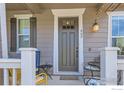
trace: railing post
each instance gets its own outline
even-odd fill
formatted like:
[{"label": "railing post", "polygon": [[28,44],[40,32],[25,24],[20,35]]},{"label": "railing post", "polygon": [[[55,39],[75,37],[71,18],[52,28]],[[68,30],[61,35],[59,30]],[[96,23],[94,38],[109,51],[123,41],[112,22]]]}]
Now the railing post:
[{"label": "railing post", "polygon": [[14,67],[13,72],[13,85],[16,85],[17,77],[16,69]]},{"label": "railing post", "polygon": [[100,71],[101,79],[101,83],[107,85],[117,85],[117,50],[119,50],[119,48],[115,47],[104,47],[106,48],[102,48],[101,51],[100,57],[100,61],[101,73]]},{"label": "railing post", "polygon": [[32,48],[22,48],[20,49],[21,53],[21,84],[24,85],[35,85],[35,70],[36,72],[35,68],[36,68],[35,64],[36,58],[35,60],[36,56],[36,50],[38,49]]},{"label": "railing post", "polygon": [[9,76],[8,69],[6,68],[4,68],[4,85],[9,85]]},{"label": "railing post", "polygon": [[122,78],[122,85],[124,85],[124,70],[122,70],[122,76],[121,74]]},{"label": "railing post", "polygon": [[[0,29],[1,31],[0,31],[0,34],[1,34],[1,47],[2,47],[2,58],[8,58],[8,43],[7,43],[6,6],[5,3],[0,3],[0,27],[1,29]],[[3,80],[4,78],[7,79],[8,77],[5,77],[7,75],[7,71],[6,70],[3,70],[3,73],[0,73],[0,74],[4,74],[4,77],[2,75],[0,75],[0,77],[2,79],[2,81],[4,81],[4,84],[8,84],[8,81],[5,80]],[[6,73],[4,74],[4,73]],[[5,75],[6,74],[6,75]]]}]

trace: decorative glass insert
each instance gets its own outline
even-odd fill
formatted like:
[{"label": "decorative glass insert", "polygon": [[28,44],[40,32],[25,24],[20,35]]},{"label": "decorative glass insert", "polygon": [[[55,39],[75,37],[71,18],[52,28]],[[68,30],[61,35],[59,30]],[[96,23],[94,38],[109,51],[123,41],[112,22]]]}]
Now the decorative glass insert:
[{"label": "decorative glass insert", "polygon": [[75,28],[75,24],[74,20],[63,20],[62,23],[62,28],[66,30],[69,29],[74,29]]},{"label": "decorative glass insert", "polygon": [[71,20],[70,25],[71,23],[71,29],[74,29],[74,24],[75,26],[74,20]]}]

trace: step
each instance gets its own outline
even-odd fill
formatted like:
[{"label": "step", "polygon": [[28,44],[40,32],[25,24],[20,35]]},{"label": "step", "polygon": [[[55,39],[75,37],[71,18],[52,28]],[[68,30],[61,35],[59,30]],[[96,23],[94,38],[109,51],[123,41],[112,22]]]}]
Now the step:
[{"label": "step", "polygon": [[68,75],[56,76],[55,75],[51,77],[54,79],[50,79],[49,77],[48,81],[48,85],[83,85],[83,80],[81,76],[69,76],[71,75],[67,76]]},{"label": "step", "polygon": [[82,81],[81,83],[80,81],[81,80],[48,80],[48,85],[83,85]]}]

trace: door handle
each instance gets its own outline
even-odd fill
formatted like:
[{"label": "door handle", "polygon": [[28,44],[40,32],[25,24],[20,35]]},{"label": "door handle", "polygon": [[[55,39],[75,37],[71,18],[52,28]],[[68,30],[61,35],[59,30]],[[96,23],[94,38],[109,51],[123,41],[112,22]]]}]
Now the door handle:
[{"label": "door handle", "polygon": [[78,58],[78,48],[76,48],[76,55]]},{"label": "door handle", "polygon": [[76,48],[77,53],[78,52],[78,48]]}]

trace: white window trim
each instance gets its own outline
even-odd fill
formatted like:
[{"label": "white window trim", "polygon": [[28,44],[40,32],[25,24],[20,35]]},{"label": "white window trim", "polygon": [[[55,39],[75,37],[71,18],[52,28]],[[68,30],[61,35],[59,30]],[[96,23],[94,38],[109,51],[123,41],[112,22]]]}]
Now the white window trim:
[{"label": "white window trim", "polygon": [[[108,44],[107,45],[108,47],[112,47],[112,37],[114,37],[114,36],[112,36],[112,16],[124,16],[124,11],[114,11],[114,12],[107,12],[107,15],[108,15]],[[123,37],[123,36],[119,36],[119,37]],[[117,37],[115,36],[115,37]]]},{"label": "white window trim", "polygon": [[17,14],[19,15],[14,15],[15,18],[20,19],[27,19],[33,16],[31,15],[33,14]]},{"label": "white window trim", "polygon": [[[32,18],[32,14],[17,14],[19,15],[14,15],[14,16],[17,20],[17,33],[16,37],[17,39],[17,43],[16,48],[17,46],[16,50],[17,49],[16,51],[18,52],[19,48],[19,36],[18,32],[19,32],[18,24],[18,20],[21,19],[30,19],[31,16]],[[30,35],[29,33],[29,37],[30,39]],[[30,40],[29,41],[30,43]]]},{"label": "white window trim", "polygon": [[60,72],[58,69],[58,18],[61,17],[78,17],[79,19],[78,18],[79,26],[79,32],[78,30],[79,34],[79,63],[78,68],[79,66],[78,71],[80,72],[77,72],[77,75],[78,74],[82,74],[83,72],[83,64],[84,60],[83,56],[84,58],[83,53],[83,15],[85,11],[85,8],[78,8],[76,9],[53,9],[51,10],[54,16],[54,34],[53,49],[53,54],[54,52],[53,57],[53,70],[54,74],[65,74],[63,75],[68,74],[69,76],[69,74],[74,75],[76,74],[75,72],[67,72],[63,71],[65,72]]}]

